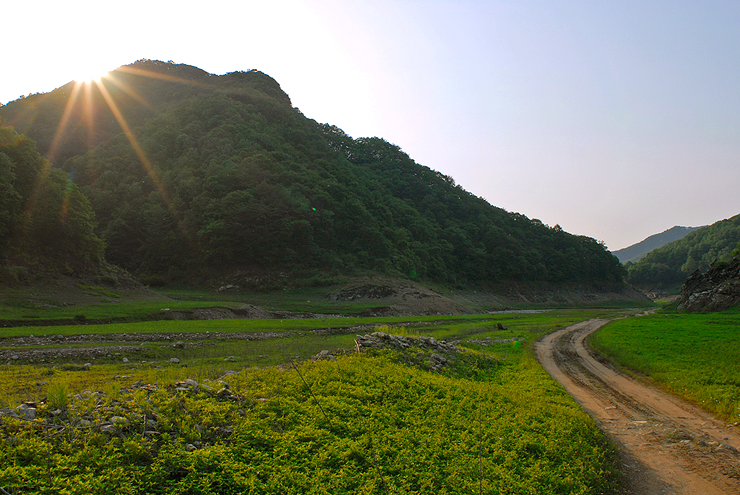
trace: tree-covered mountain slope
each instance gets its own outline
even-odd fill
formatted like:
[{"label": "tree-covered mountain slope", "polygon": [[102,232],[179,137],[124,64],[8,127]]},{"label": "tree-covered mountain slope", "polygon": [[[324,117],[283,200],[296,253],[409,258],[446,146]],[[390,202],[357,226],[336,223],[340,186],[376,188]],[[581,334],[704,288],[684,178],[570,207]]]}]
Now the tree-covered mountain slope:
[{"label": "tree-covered mountain slope", "polygon": [[676,226],[657,234],[651,235],[640,242],[619,250],[611,252],[623,263],[630,261],[634,263],[651,251],[668,243],[682,238],[701,227],[691,227]]},{"label": "tree-covered mountain slope", "polygon": [[662,287],[667,288],[680,286],[688,276],[698,269],[705,273],[714,261],[720,261],[728,259],[740,240],[740,214],[732,217],[701,228],[676,241],[672,242],[654,250],[634,264],[628,264],[628,281],[634,285]]},{"label": "tree-covered mountain slope", "polygon": [[31,96],[0,107],[0,119],[39,142],[39,149],[70,176],[89,199],[99,223],[97,233],[105,242],[107,259],[150,281],[204,280],[239,270],[244,273],[289,271],[342,273],[369,270],[444,283],[520,281],[575,282],[620,282],[624,271],[616,258],[592,238],[571,235],[560,229],[493,206],[456,185],[453,179],[414,162],[404,151],[380,138],[352,138],[336,127],[316,122],[302,115],[275,81],[257,70],[214,76],[190,66],[143,60],[116,70],[96,85],[69,84],[50,93]]},{"label": "tree-covered mountain slope", "polygon": [[31,139],[17,134],[11,127],[0,127],[0,283],[11,284],[22,282],[30,276],[62,274],[70,275],[99,274],[107,272],[103,257],[104,243],[94,232],[95,223],[94,214],[88,200],[76,185],[71,182],[63,171],[52,168],[36,149],[36,145]]}]

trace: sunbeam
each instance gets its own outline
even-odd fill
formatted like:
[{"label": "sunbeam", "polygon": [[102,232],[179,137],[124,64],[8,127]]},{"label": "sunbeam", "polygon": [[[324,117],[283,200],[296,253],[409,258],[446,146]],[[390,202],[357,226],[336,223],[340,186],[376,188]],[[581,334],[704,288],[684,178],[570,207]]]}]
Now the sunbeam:
[{"label": "sunbeam", "polygon": [[25,231],[30,223],[32,216],[38,197],[49,174],[52,164],[53,157],[66,130],[69,119],[82,86],[82,83],[75,83],[71,94],[67,102],[62,116],[56,130],[43,165],[25,208],[23,214],[23,226],[22,231]]},{"label": "sunbeam", "polygon": [[[162,183],[155,167],[144,151],[122,113],[114,97],[108,89],[107,84],[113,85],[117,90],[131,98],[143,107],[156,113],[154,106],[146,100],[121,79],[122,73],[198,87],[208,88],[213,86],[204,82],[123,66],[102,76],[98,75],[76,80],[72,87],[46,153],[44,162],[24,209],[22,231],[26,231],[32,223],[34,212],[40,199],[40,195],[47,181],[58,155],[63,157],[65,150],[64,144],[68,136],[84,123],[87,136],[87,149],[91,150],[96,146],[97,124],[104,124],[102,110],[107,106],[123,132],[143,168],[187,242],[198,245],[193,236],[188,234],[180,214],[175,207],[168,192]],[[68,219],[73,181],[70,177],[59,218],[63,225]],[[98,96],[99,91],[102,101]]]},{"label": "sunbeam", "polygon": [[127,95],[129,96],[146,108],[152,111],[155,111],[154,107],[142,97],[132,89],[125,84],[117,80],[117,79],[114,75],[109,73],[110,74],[106,77],[106,81],[110,82]]},{"label": "sunbeam", "polygon": [[170,212],[176,220],[182,232],[186,233],[179,215],[175,209],[166,190],[162,185],[156,172],[152,164],[144,152],[112,97],[103,84],[99,83],[97,85],[107,104],[127,138],[140,162],[141,162],[164,202]]}]

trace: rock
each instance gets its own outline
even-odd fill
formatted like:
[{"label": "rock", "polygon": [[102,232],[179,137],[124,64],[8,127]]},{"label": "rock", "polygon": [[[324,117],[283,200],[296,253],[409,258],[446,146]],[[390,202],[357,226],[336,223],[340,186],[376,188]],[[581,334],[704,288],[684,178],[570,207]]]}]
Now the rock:
[{"label": "rock", "polygon": [[127,418],[120,416],[114,416],[109,419],[111,424],[117,427],[123,427],[127,426],[131,423],[130,422]]},{"label": "rock", "polygon": [[25,403],[24,403],[17,407],[15,411],[20,419],[33,420],[36,418],[36,408],[32,407]]},{"label": "rock", "polygon": [[224,358],[224,361],[230,362],[234,362],[235,361],[235,357],[233,356],[226,356],[228,357]]},{"label": "rock", "polygon": [[169,360],[170,362],[175,364],[180,363],[180,359],[176,358],[175,359],[174,357]]},{"label": "rock", "polygon": [[197,390],[199,385],[197,381],[193,379],[187,379],[182,382],[183,383],[187,386],[191,387],[195,390]]},{"label": "rock", "polygon": [[447,359],[441,355],[436,353],[432,353],[430,357],[430,369],[433,371],[439,371],[447,363]]},{"label": "rock", "polygon": [[88,362],[83,365],[83,367],[85,370],[89,370],[92,366],[92,364]]},{"label": "rock", "polygon": [[740,302],[740,258],[735,257],[728,263],[713,263],[707,273],[703,275],[698,269],[688,277],[681,288],[677,306],[678,312],[710,312],[726,310]]},{"label": "rock", "polygon": [[129,363],[129,359],[125,357],[122,360],[123,363]]},{"label": "rock", "polygon": [[114,425],[110,424],[104,424],[99,427],[100,432],[102,433],[106,433],[113,434],[117,433],[117,429]]},{"label": "rock", "polygon": [[184,342],[182,341],[178,341],[174,343],[173,342],[172,347],[177,348],[184,348],[185,346]]},{"label": "rock", "polygon": [[326,350],[321,350],[317,355],[313,356],[312,360],[331,360],[335,362],[336,358],[330,351]]},{"label": "rock", "polygon": [[222,400],[229,400],[234,398],[233,394],[229,389],[225,388],[220,388],[216,394],[217,397]]}]

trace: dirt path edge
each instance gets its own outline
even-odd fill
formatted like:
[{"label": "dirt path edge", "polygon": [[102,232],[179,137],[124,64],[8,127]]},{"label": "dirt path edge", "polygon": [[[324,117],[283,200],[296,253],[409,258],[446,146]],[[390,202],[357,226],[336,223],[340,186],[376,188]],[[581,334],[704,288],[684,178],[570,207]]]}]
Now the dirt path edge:
[{"label": "dirt path edge", "polygon": [[546,336],[535,344],[534,351],[539,362],[594,419],[602,430],[620,449],[625,475],[623,494],[647,495],[660,494],[696,494],[713,495],[740,494],[740,436],[737,431],[704,411],[664,392],[637,382],[607,365],[585,346],[585,339],[610,320],[589,320],[565,328]]}]

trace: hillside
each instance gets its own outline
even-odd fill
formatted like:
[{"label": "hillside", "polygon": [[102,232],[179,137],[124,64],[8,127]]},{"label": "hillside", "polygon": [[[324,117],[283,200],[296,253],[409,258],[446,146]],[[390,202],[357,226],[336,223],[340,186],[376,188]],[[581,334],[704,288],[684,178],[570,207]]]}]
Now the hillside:
[{"label": "hillside", "polygon": [[228,278],[233,284],[280,287],[281,280],[293,273],[321,276],[372,271],[454,285],[514,281],[620,283],[624,272],[617,259],[592,238],[571,235],[560,229],[496,207],[460,188],[453,179],[416,163],[398,147],[378,138],[352,138],[336,127],[306,119],[272,78],[256,70],[216,76],[190,66],[143,60],[116,70],[98,84],[69,84],[50,93],[31,96],[0,107],[0,119],[38,142],[39,151],[67,173],[89,200],[99,224],[95,232],[105,242],[107,259],[155,285],[180,282],[212,284]]},{"label": "hillside", "polygon": [[38,278],[47,279],[60,276],[117,278],[116,273],[121,271],[108,265],[103,257],[104,243],[94,232],[95,223],[94,214],[88,200],[60,169],[53,169],[37,150],[34,142],[26,137],[18,135],[12,128],[0,126],[0,284],[11,285],[22,283]]},{"label": "hillside", "polygon": [[704,273],[709,269],[712,263],[718,260],[727,260],[740,240],[740,215],[729,218],[699,229],[678,240],[652,251],[636,263],[628,265],[628,281],[634,285],[676,289],[697,269]]},{"label": "hillside", "polygon": [[660,247],[668,243],[682,238],[701,227],[689,227],[675,226],[670,229],[650,236],[640,242],[619,250],[611,251],[622,263],[631,262],[636,262],[652,250]]}]

